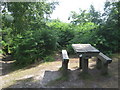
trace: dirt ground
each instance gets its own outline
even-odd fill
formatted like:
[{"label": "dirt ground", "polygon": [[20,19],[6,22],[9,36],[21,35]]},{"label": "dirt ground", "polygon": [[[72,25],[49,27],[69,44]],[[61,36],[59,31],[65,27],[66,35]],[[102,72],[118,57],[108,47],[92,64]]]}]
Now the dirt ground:
[{"label": "dirt ground", "polygon": [[63,77],[61,73],[59,70],[62,65],[62,60],[60,52],[55,55],[55,61],[51,62],[41,63],[37,63],[25,68],[13,71],[11,68],[11,66],[14,62],[15,61],[7,60],[3,60],[5,61],[0,60],[0,69],[2,70],[2,74],[0,76],[0,80],[3,82],[0,82],[1,88],[118,88],[118,60],[120,59],[120,55],[118,54],[114,54],[112,57],[112,62],[113,63],[109,64],[108,70],[109,68],[109,75],[107,76],[103,76],[100,74],[100,70],[97,70],[96,67],[96,61],[93,57],[93,59],[89,59],[89,74],[88,78],[83,78],[82,75],[82,70],[78,70],[79,62],[78,64],[79,60],[75,55],[70,56],[70,58],[68,66],[69,71],[68,76],[68,80],[60,80],[58,79],[62,76],[63,79]]}]

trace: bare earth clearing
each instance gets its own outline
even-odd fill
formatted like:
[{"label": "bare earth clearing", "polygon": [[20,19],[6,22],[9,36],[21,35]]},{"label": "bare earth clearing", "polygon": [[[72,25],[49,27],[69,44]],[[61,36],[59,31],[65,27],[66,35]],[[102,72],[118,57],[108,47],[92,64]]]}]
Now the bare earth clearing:
[{"label": "bare earth clearing", "polygon": [[[118,88],[118,60],[120,59],[120,55],[116,54],[112,56],[113,61],[109,66],[109,76],[103,76],[99,73],[101,72],[95,68],[96,63],[94,58],[89,60],[89,71],[90,75],[89,78],[85,79],[81,77],[81,70],[77,70],[78,66],[79,59],[75,56],[70,56],[69,65],[69,79],[65,81],[59,80],[57,79],[61,77],[61,72],[60,74],[59,68],[61,67],[62,61],[61,54],[56,54],[55,59],[57,61],[52,62],[40,63],[34,64],[28,67],[21,69],[13,71],[12,71],[10,67],[12,63],[15,63],[11,61],[0,61],[0,69],[3,69],[2,75],[0,75],[0,80],[2,80],[2,82],[0,81],[1,88],[47,88],[45,87],[50,88],[58,87],[63,88]],[[2,63],[2,67],[1,65]]]}]

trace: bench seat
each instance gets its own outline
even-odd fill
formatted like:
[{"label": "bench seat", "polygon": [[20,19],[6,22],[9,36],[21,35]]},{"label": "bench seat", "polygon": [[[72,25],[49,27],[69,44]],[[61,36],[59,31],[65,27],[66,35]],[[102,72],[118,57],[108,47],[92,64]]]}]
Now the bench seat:
[{"label": "bench seat", "polygon": [[98,57],[102,62],[107,63],[108,63],[108,64],[112,62],[112,59],[108,57],[107,56],[100,52],[98,56]]},{"label": "bench seat", "polygon": [[68,70],[68,65],[69,59],[68,54],[66,50],[62,50],[62,56],[63,60],[62,61],[62,65],[63,71],[67,72],[65,71]]},{"label": "bench seat", "polygon": [[66,50],[62,50],[62,54],[63,60],[69,60],[68,54]]},{"label": "bench seat", "polygon": [[108,74],[108,63],[109,65],[112,61],[113,60],[102,53],[100,52],[98,56],[96,57],[98,58],[97,63],[97,69],[100,69],[102,74]]}]

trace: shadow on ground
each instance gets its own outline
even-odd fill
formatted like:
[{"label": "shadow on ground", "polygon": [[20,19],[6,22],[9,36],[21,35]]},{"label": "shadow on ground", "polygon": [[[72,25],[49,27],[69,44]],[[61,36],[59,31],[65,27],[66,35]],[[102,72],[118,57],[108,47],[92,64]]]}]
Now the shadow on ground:
[{"label": "shadow on ground", "polygon": [[78,67],[76,60],[78,60],[79,59],[74,60],[76,59],[71,59],[70,61],[68,73],[68,80],[60,80],[65,76],[62,76],[61,72],[58,70],[54,70],[54,72],[52,66],[50,66],[51,65],[53,65],[54,68],[56,68],[55,66],[59,65],[57,64],[49,64],[50,67],[49,68],[49,70],[45,70],[44,67],[42,70],[42,68],[38,71],[44,70],[43,77],[40,73],[38,76],[30,76],[22,78],[23,79],[16,80],[14,84],[8,87],[9,88],[118,88],[118,58],[112,58],[114,59],[112,63],[110,64],[108,68],[109,68],[109,76],[103,76],[101,75],[99,70],[96,69],[95,63],[90,64],[89,67],[89,73],[86,77],[82,74],[82,70],[79,70],[77,69]]},{"label": "shadow on ground", "polygon": [[[40,60],[33,64],[26,66],[17,67],[20,65],[14,65],[16,61],[12,59],[12,57],[11,56],[7,56],[3,58],[1,55],[0,60],[0,72],[1,70],[0,76],[3,76],[18,70],[20,69],[24,70],[36,67],[41,64],[44,63],[45,63],[42,59],[40,62]],[[53,60],[52,62],[54,62]]]},{"label": "shadow on ground", "polygon": [[43,88],[48,87],[46,86],[48,82],[49,84],[49,82],[54,80],[60,77],[61,75],[60,71],[45,71],[44,74],[43,78],[41,80],[41,77],[38,78],[38,76],[36,80],[36,77],[33,76],[29,77],[25,77],[23,80],[23,78],[18,80],[17,79],[15,84],[8,87],[6,88]]},{"label": "shadow on ground", "polygon": [[63,77],[60,71],[46,71],[44,72],[44,76],[43,76],[41,80],[40,78],[40,76],[38,80],[35,80],[35,77],[29,77],[24,79],[18,80],[17,80],[15,84],[7,88],[105,88],[109,87],[110,89],[110,87],[115,88],[118,86],[116,84],[114,87],[114,84],[111,84],[115,82],[112,82],[112,76],[107,77],[103,76],[101,76],[100,71],[95,68],[91,68],[93,69],[89,69],[89,73],[86,77],[82,75],[82,70],[74,69],[76,70],[68,70],[68,80],[62,80]]}]

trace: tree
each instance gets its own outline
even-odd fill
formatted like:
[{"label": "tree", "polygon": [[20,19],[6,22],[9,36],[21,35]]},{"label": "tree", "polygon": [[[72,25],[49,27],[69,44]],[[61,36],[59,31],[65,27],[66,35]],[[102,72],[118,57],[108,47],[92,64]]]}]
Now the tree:
[{"label": "tree", "polygon": [[[10,51],[10,53],[16,61],[17,64],[24,65],[34,63],[38,58],[42,59],[55,50],[56,45],[56,41],[54,32],[46,25],[46,21],[48,17],[49,19],[49,14],[51,14],[53,10],[56,3],[55,2],[51,3],[43,1],[41,2],[37,2],[33,3],[27,2],[14,2],[2,3],[4,4],[2,5],[6,7],[2,10],[2,17],[3,21],[2,32],[4,34],[2,39],[3,49],[4,52],[7,53]],[[10,15],[13,19],[13,21],[12,22],[8,22],[8,20],[6,17],[6,15]]]},{"label": "tree", "polygon": [[100,37],[101,35],[103,39],[101,39],[101,41],[104,40],[103,43],[102,43],[97,46],[102,47],[104,46],[105,47],[101,50],[103,50],[111,52],[118,52],[119,50],[119,46],[120,46],[118,42],[120,41],[119,35],[120,36],[119,21],[119,13],[120,7],[119,9],[120,5],[120,2],[111,2],[113,3],[109,2],[106,2],[105,5],[105,9],[104,7],[105,13],[102,15],[105,16],[104,19],[105,20],[103,24],[102,23],[100,27],[99,25],[99,29],[98,34]]},{"label": "tree", "polygon": [[91,5],[89,11],[89,16],[88,16],[90,21],[96,24],[100,24],[102,19],[101,20],[101,16],[100,12],[96,11],[93,5]]}]

